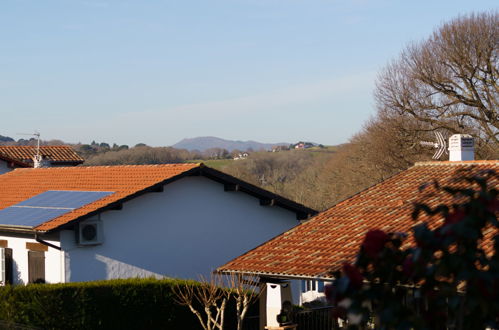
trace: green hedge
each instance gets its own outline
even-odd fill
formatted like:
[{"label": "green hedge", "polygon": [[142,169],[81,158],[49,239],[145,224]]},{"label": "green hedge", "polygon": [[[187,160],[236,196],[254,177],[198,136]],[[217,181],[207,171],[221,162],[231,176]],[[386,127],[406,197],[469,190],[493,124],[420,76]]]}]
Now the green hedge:
[{"label": "green hedge", "polygon": [[[62,284],[33,284],[25,286],[12,286],[0,287],[0,320],[46,329],[175,329],[201,329],[198,321],[187,307],[177,305],[174,300],[171,288],[178,283],[186,283],[182,280],[130,279]],[[229,312],[230,308],[226,313],[226,317],[230,318]],[[232,319],[227,321],[232,324]]]}]

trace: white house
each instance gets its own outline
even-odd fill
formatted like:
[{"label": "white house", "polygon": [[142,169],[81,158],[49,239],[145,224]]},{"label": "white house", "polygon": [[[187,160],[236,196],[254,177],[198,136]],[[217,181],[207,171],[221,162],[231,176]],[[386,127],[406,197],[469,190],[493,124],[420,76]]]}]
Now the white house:
[{"label": "white house", "polygon": [[64,166],[75,166],[83,163],[84,159],[80,156],[69,146],[40,146],[39,150],[34,146],[0,146],[0,174],[6,173],[16,168],[34,167],[34,162],[35,156],[39,153],[40,160],[47,166],[53,167]]},{"label": "white house", "polygon": [[196,278],[200,274],[207,275],[217,267],[246,251],[289,229],[316,213],[316,211],[200,164],[172,164],[164,165],[76,167],[54,168],[33,168],[17,169],[0,176],[0,248],[4,280],[15,283],[44,282],[54,283],[135,277],[169,277]]},{"label": "white house", "polygon": [[[412,216],[415,203],[423,202],[433,208],[443,203],[451,203],[450,199],[444,193],[430,189],[426,190],[421,187],[431,187],[435,180],[443,187],[463,188],[464,181],[455,179],[464,176],[484,177],[492,173],[499,173],[499,160],[474,160],[473,142],[468,135],[453,135],[450,139],[449,147],[450,161],[441,161],[421,162],[399,173],[344,200],[294,228],[245,253],[217,269],[220,273],[238,273],[255,275],[268,284],[261,296],[260,313],[260,330],[267,326],[277,326],[276,316],[281,310],[274,306],[280,306],[285,298],[269,291],[283,291],[284,286],[295,293],[300,289],[299,303],[325,302],[324,285],[334,280],[345,262],[354,263],[365,235],[371,229],[380,229],[389,233],[405,232],[410,234],[415,222]],[[483,243],[492,254],[494,244],[491,239],[491,231],[487,228],[488,234],[484,233],[485,239]],[[487,184],[492,188],[499,189],[499,178],[491,175]],[[427,221],[444,221],[440,218],[422,218]]]}]

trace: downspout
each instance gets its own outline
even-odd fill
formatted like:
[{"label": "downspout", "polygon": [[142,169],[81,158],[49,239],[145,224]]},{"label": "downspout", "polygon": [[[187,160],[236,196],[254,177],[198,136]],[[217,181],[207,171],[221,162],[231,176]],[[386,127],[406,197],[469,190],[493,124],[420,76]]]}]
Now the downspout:
[{"label": "downspout", "polygon": [[34,233],[35,237],[34,237],[37,242],[41,244],[45,245],[49,247],[51,247],[60,251],[62,250],[61,247],[57,246],[53,244],[43,240],[39,238],[37,233]]},{"label": "downspout", "polygon": [[39,243],[55,249],[60,251],[60,282],[62,283],[66,283],[65,274],[64,251],[62,251],[61,247],[55,245],[39,238],[37,233],[35,233],[34,236],[35,241]]}]

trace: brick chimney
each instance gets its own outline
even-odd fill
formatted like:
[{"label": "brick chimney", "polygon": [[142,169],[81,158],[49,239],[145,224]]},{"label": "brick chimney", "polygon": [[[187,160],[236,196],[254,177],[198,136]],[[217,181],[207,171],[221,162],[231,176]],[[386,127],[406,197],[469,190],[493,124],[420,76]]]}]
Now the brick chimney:
[{"label": "brick chimney", "polygon": [[467,134],[453,134],[449,139],[449,161],[465,161],[474,160],[474,142],[472,136]]}]

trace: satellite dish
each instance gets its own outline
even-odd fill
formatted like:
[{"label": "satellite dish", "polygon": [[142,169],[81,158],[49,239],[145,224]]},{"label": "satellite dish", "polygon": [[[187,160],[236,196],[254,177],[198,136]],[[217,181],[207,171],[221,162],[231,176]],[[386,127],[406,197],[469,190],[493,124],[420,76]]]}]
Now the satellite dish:
[{"label": "satellite dish", "polygon": [[437,149],[435,153],[432,158],[433,159],[439,159],[444,153],[448,154],[446,141],[441,133],[437,131],[433,131],[436,137],[436,142],[420,141],[420,144],[424,146],[429,146],[434,148]]}]

